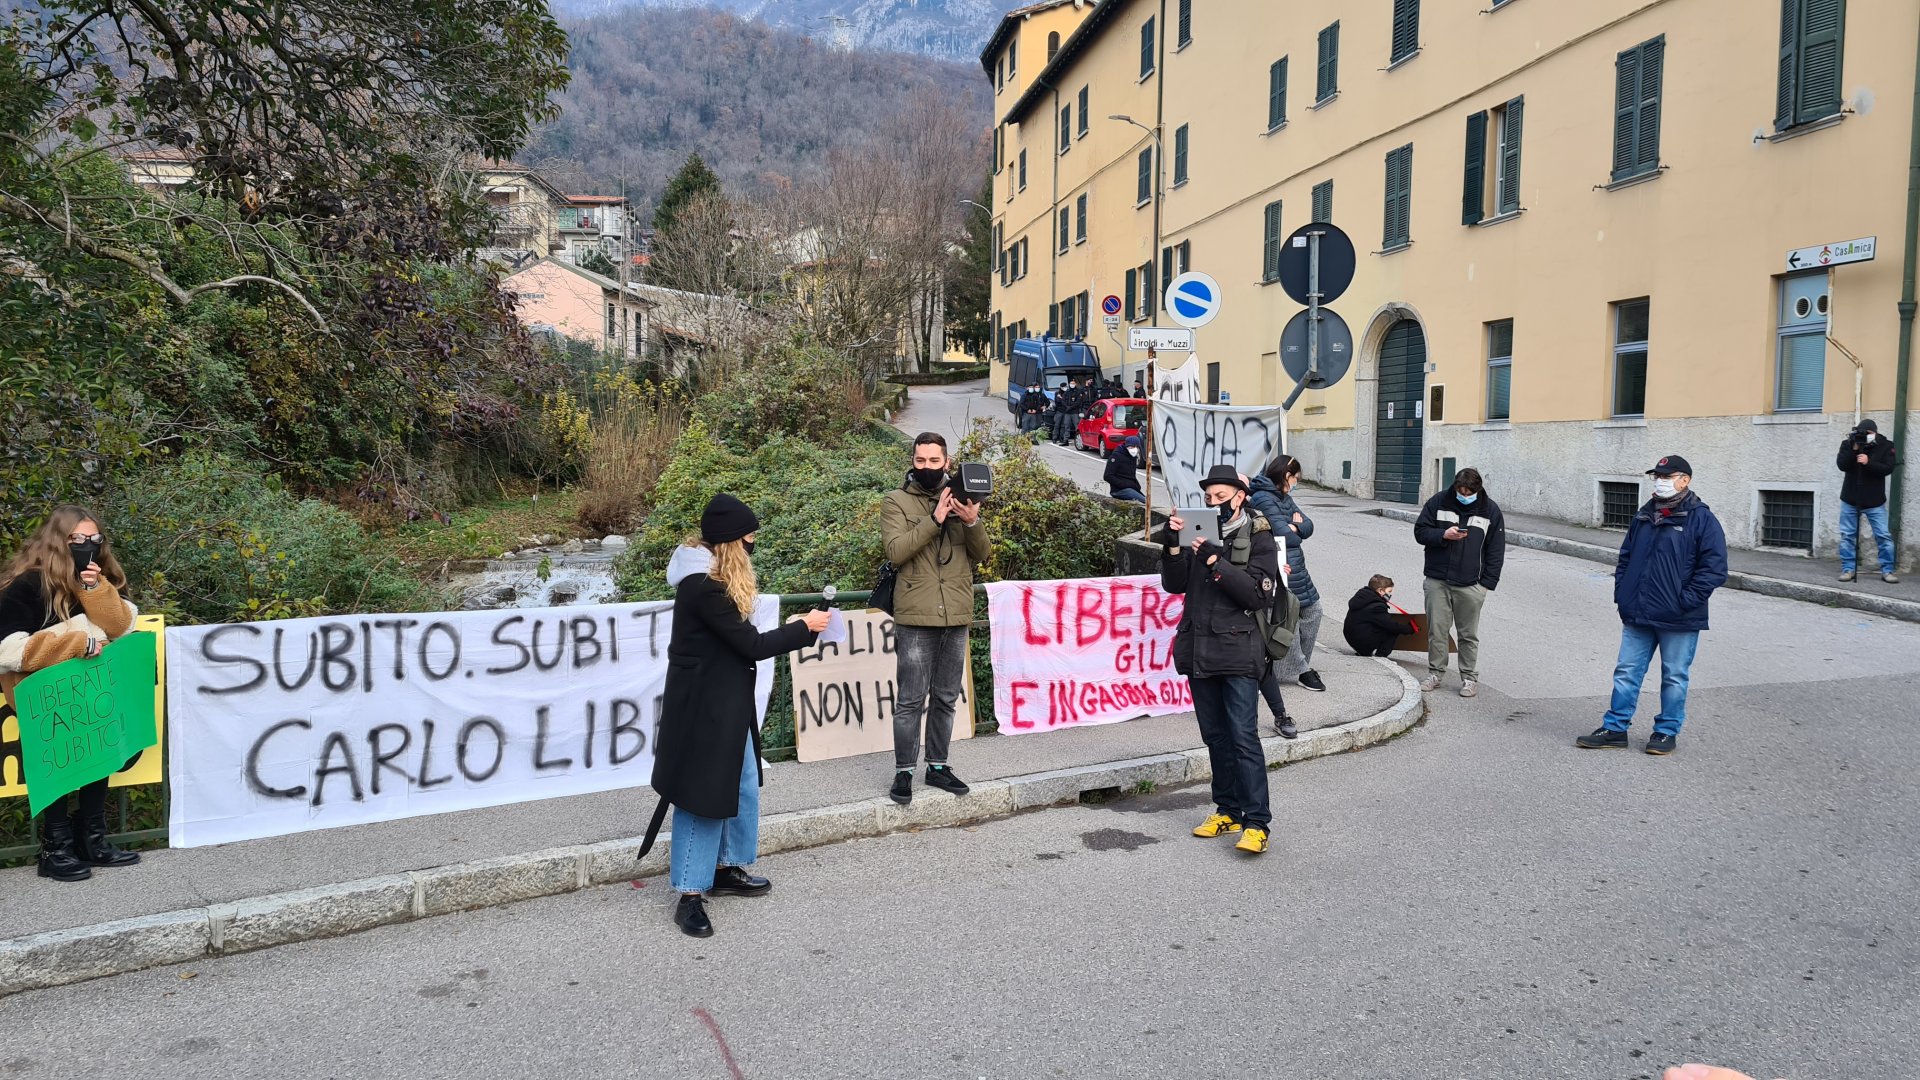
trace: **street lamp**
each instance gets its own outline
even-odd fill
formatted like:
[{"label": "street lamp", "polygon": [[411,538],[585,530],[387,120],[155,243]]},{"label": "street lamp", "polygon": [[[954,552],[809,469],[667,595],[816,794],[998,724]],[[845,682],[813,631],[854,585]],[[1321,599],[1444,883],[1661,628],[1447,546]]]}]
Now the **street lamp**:
[{"label": "street lamp", "polygon": [[[1110,114],[1108,119],[1123,122],[1145,131],[1152,138],[1154,146],[1153,223],[1152,244],[1149,256],[1149,267],[1156,267],[1160,264],[1163,188],[1164,147],[1158,124],[1150,127],[1125,114]],[[1153,387],[1149,385],[1144,388],[1147,402],[1145,420],[1146,436],[1143,440],[1145,452],[1143,462],[1146,474],[1143,539],[1150,538],[1152,533],[1153,429]],[[1122,378],[1124,382],[1125,366],[1123,362]]]}]

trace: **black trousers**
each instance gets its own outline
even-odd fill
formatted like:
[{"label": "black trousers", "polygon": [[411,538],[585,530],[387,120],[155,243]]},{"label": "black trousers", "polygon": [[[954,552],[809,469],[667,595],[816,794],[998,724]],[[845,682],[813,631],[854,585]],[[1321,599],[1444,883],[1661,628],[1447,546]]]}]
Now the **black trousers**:
[{"label": "black trousers", "polygon": [[[81,787],[73,796],[60,798],[45,808],[39,816],[43,833],[48,826],[68,825],[76,818],[83,824],[103,817],[109,786],[109,779],[102,779]],[[76,811],[69,804],[77,804]]]}]

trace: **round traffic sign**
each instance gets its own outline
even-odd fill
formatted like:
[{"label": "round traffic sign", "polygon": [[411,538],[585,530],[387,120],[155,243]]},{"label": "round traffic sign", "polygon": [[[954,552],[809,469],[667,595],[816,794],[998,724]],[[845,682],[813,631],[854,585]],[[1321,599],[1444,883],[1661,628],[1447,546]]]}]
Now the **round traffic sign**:
[{"label": "round traffic sign", "polygon": [[1207,324],[1217,315],[1221,297],[1221,291],[1216,281],[1204,273],[1189,272],[1180,275],[1169,282],[1164,295],[1164,309],[1174,322],[1189,329],[1196,329]]},{"label": "round traffic sign", "polygon": [[1288,296],[1301,303],[1310,303],[1309,290],[1311,234],[1319,233],[1319,281],[1320,303],[1325,304],[1338,299],[1351,284],[1356,268],[1356,252],[1351,240],[1341,229],[1329,223],[1316,222],[1301,226],[1283,242],[1278,265],[1279,280]]},{"label": "round traffic sign", "polygon": [[1116,295],[1107,295],[1102,301],[1103,314],[1110,316],[1120,315],[1122,308],[1122,300]]},{"label": "round traffic sign", "polygon": [[1284,328],[1279,343],[1280,360],[1287,374],[1297,383],[1304,380],[1308,389],[1323,389],[1338,383],[1350,368],[1354,351],[1352,334],[1344,319],[1330,309],[1322,307],[1319,313],[1319,345],[1317,355],[1317,372],[1308,378],[1308,347],[1310,319],[1308,310],[1297,313]]}]

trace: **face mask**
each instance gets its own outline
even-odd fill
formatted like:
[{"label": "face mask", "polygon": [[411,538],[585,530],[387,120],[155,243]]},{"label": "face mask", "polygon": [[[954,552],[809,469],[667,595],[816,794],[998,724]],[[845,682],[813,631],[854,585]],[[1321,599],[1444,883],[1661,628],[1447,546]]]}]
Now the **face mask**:
[{"label": "face mask", "polygon": [[1389,590],[1381,594],[1383,600],[1390,601],[1393,595],[1393,591]]},{"label": "face mask", "polygon": [[1869,432],[1865,437],[1865,441],[1870,444],[1874,442],[1877,437],[1877,433]]},{"label": "face mask", "polygon": [[69,549],[74,560],[76,576],[85,571],[102,549],[103,545],[98,543],[89,542],[80,544],[69,544]]},{"label": "face mask", "polygon": [[1471,505],[1477,501],[1478,493],[1468,494],[1461,494],[1456,491],[1456,498],[1459,503],[1463,505]]},{"label": "face mask", "polygon": [[755,542],[751,540],[746,540],[742,543],[747,556],[752,556],[755,549]]},{"label": "face mask", "polygon": [[944,481],[946,476],[945,471],[941,469],[921,468],[913,468],[910,473],[914,482],[927,491],[936,493]]},{"label": "face mask", "polygon": [[1220,504],[1218,511],[1221,528],[1223,534],[1236,516],[1236,509],[1231,502]]},{"label": "face mask", "polygon": [[1674,497],[1678,491],[1677,483],[1670,477],[1661,477],[1655,479],[1652,486],[1656,497],[1662,499],[1669,499]]}]

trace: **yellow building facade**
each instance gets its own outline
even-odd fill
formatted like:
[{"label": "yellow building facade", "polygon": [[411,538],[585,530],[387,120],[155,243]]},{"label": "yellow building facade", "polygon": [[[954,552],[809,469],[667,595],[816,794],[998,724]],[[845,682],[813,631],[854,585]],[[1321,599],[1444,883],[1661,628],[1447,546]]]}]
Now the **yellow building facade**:
[{"label": "yellow building facade", "polygon": [[[1384,0],[1110,0],[1009,15],[982,60],[990,73],[1047,18],[1074,22],[1051,61],[997,95],[996,216],[1003,252],[993,298],[1000,353],[1019,332],[1087,333],[1111,372],[1127,357],[1078,298],[1127,297],[1123,325],[1162,324],[1152,292],[1171,271],[1204,270],[1223,287],[1219,316],[1195,335],[1204,384],[1241,404],[1283,402],[1293,386],[1276,359],[1280,331],[1301,306],[1273,279],[1276,245],[1302,224],[1328,220],[1352,238],[1359,264],[1350,288],[1329,305],[1349,326],[1357,348],[1344,381],[1300,396],[1289,417],[1289,444],[1313,482],[1391,501],[1416,502],[1443,486],[1455,467],[1477,466],[1503,508],[1586,524],[1613,525],[1648,495],[1643,471],[1663,454],[1684,454],[1734,544],[1830,554],[1837,537],[1840,444],[1861,412],[1893,433],[1920,12],[1911,0],[1491,0],[1470,4]],[[1821,246],[1873,237],[1873,259],[1820,266]],[[1858,258],[1864,249],[1827,248],[1826,259]],[[1163,152],[1139,172],[1157,131]]]}]

